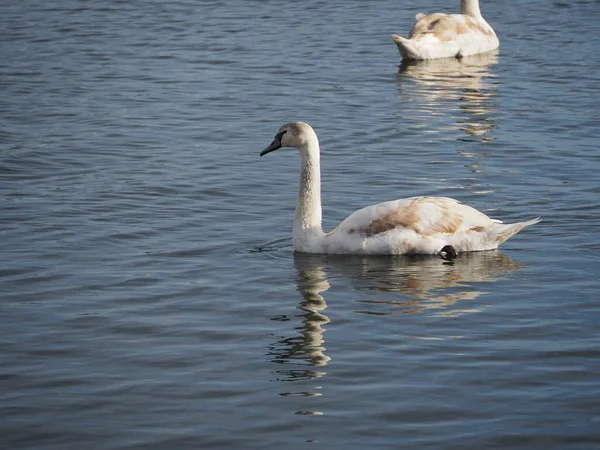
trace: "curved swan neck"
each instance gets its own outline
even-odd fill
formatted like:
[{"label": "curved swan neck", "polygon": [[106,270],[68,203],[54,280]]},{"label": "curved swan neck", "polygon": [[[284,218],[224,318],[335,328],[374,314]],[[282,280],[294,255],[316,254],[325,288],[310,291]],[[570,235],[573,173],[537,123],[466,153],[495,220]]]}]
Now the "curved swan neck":
[{"label": "curved swan neck", "polygon": [[482,18],[479,5],[479,0],[461,0],[461,14],[467,15],[476,18]]},{"label": "curved swan neck", "polygon": [[299,149],[301,157],[301,167],[298,198],[297,199],[294,223],[294,246],[296,250],[306,250],[312,238],[323,235],[321,224],[322,217],[321,200],[320,173],[320,165],[319,144],[316,135],[309,139],[306,145]]}]

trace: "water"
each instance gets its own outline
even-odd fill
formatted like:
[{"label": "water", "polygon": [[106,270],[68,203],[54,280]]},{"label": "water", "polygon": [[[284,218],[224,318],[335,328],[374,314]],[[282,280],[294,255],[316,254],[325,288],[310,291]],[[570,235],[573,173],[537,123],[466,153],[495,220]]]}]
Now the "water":
[{"label": "water", "polygon": [[[416,12],[457,9],[451,2],[233,2],[213,1],[45,2],[29,0],[4,4],[1,20],[0,237],[1,447],[25,449],[322,448],[357,449],[436,448],[600,449],[600,288],[599,79],[598,1],[551,2],[531,0],[509,7],[499,2],[483,2],[482,11],[500,35],[501,51],[483,57],[401,67],[391,33],[407,34]],[[544,220],[511,239],[497,252],[462,255],[452,265],[435,258],[375,258],[293,255],[290,238],[299,164],[297,155],[285,150],[258,158],[281,124],[300,119],[313,123],[322,144],[324,228],[329,230],[355,209],[379,201],[422,194],[453,196],[507,222],[542,216]]]}]

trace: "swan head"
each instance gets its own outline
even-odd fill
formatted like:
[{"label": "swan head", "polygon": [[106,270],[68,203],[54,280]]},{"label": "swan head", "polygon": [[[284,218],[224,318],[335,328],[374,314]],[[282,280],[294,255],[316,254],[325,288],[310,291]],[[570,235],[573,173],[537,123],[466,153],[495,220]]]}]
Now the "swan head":
[{"label": "swan head", "polygon": [[313,129],[309,124],[302,122],[291,122],[284,125],[280,128],[273,141],[267,148],[260,153],[261,156],[281,148],[290,147],[300,149],[307,149],[311,142],[316,141],[316,135]]}]

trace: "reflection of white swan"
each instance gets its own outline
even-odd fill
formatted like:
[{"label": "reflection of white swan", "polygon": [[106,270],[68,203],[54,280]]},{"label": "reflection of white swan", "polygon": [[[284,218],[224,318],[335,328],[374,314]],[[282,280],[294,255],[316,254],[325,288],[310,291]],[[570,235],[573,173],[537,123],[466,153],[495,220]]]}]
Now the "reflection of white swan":
[{"label": "reflection of white swan", "polygon": [[[271,361],[281,364],[282,368],[276,371],[279,381],[315,380],[326,375],[323,368],[333,359],[325,354],[324,326],[330,320],[323,312],[327,307],[324,293],[330,289],[327,274],[338,279],[349,279],[365,309],[357,312],[374,315],[418,313],[430,310],[442,315],[449,315],[477,311],[476,307],[457,309],[454,304],[461,300],[473,300],[483,293],[475,285],[480,283],[497,281],[502,276],[518,269],[521,265],[496,251],[488,252],[463,254],[451,263],[432,257],[407,257],[341,256],[294,253],[294,265],[298,273],[296,284],[302,298],[298,307],[303,313],[297,336],[280,339],[270,346],[269,354],[274,357]],[[318,385],[298,391],[291,389],[280,393],[284,397],[318,397],[325,394]],[[296,411],[296,414],[311,415],[322,415],[323,411],[313,410],[317,405],[310,400],[309,409]],[[419,339],[440,339],[422,335]]]},{"label": "reflection of white swan", "polygon": [[393,40],[397,45],[402,57],[411,60],[428,60],[437,58],[464,57],[490,51],[499,47],[499,41],[494,31],[481,15],[479,4],[479,0],[460,0],[461,14],[444,14],[440,13],[428,14],[416,14],[417,23],[413,26],[408,39],[393,34]]},{"label": "reflection of white swan", "polygon": [[441,125],[436,121],[437,115],[447,113],[459,118],[455,123],[455,128],[463,130],[468,135],[484,142],[490,140],[486,135],[495,127],[493,113],[495,109],[493,102],[497,90],[492,83],[493,76],[489,69],[498,62],[497,51],[458,60],[437,60],[417,62],[402,62],[397,78],[402,96],[402,104],[410,103],[416,105],[417,111],[412,115],[418,117],[423,121],[418,126],[428,132],[438,132]]},{"label": "reflection of white swan", "polygon": [[307,313],[304,316],[301,332],[303,336],[306,353],[314,366],[322,366],[326,365],[330,358],[324,354],[325,349],[323,336],[324,330],[323,325],[329,323],[329,319],[326,315],[322,313],[327,307],[325,300],[319,293],[328,290],[330,286],[326,278],[325,272],[319,267],[311,267],[311,268],[299,270],[297,286],[304,299],[298,307]]},{"label": "reflection of white swan", "polygon": [[439,314],[455,314],[459,312],[473,312],[478,309],[457,310],[454,305],[457,301],[472,300],[484,294],[479,285],[499,280],[504,276],[519,269],[523,266],[497,251],[462,254],[450,264],[436,258],[410,256],[382,257],[368,257],[354,256],[350,257],[309,255],[295,254],[295,265],[306,273],[310,267],[323,267],[332,274],[339,274],[351,280],[352,284],[357,291],[366,294],[360,301],[368,306],[362,313],[379,315],[415,313],[431,309],[438,310]]},{"label": "reflection of white swan", "polygon": [[[329,324],[329,319],[323,312],[327,307],[325,300],[320,293],[329,289],[329,285],[322,267],[318,265],[301,265],[296,267],[298,271],[297,288],[303,298],[297,308],[302,311],[301,325],[297,328],[300,336],[283,338],[271,346],[270,354],[274,356],[273,361],[284,364],[308,364],[311,368],[326,366],[331,358],[325,355],[324,325]],[[317,378],[322,376],[326,373],[309,369],[294,369],[277,370],[286,380],[298,379]],[[313,396],[318,394],[312,393]]]}]

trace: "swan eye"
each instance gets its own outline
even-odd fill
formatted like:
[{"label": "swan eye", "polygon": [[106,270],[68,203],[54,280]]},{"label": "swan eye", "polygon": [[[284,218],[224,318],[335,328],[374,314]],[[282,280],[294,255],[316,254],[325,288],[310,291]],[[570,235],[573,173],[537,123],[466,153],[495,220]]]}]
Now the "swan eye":
[{"label": "swan eye", "polygon": [[276,139],[281,140],[283,136],[287,131],[288,130],[284,130],[282,131],[275,136]]}]

